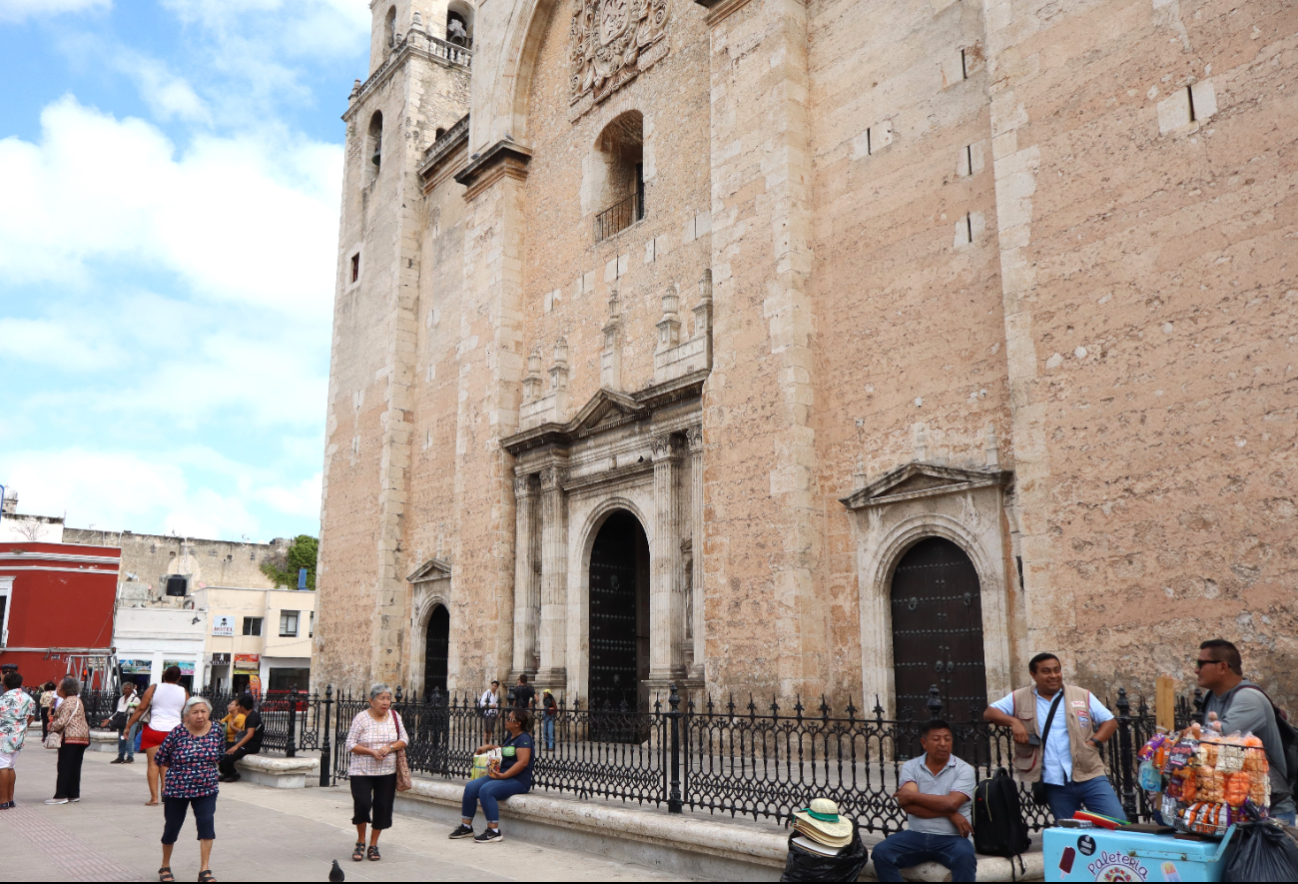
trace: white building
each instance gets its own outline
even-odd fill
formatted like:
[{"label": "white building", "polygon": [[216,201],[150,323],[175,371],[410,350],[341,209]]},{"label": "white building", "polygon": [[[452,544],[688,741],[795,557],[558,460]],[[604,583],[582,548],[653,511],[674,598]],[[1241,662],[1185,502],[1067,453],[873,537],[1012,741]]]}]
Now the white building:
[{"label": "white building", "polygon": [[216,586],[204,586],[194,593],[195,605],[204,611],[207,673],[205,683],[221,690],[251,689],[261,694],[295,688],[306,691],[310,682],[311,640],[314,629],[316,593],[312,591]]}]

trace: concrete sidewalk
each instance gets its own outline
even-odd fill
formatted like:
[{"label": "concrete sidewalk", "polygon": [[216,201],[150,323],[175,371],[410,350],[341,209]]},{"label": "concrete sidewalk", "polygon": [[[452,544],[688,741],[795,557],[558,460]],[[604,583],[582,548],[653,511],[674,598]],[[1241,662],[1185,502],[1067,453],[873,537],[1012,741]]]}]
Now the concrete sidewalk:
[{"label": "concrete sidewalk", "polygon": [[[541,847],[510,837],[506,821],[504,843],[486,845],[448,840],[446,825],[400,814],[380,842],[383,861],[356,863],[349,859],[356,832],[350,824],[351,798],[346,786],[306,790],[281,790],[240,783],[220,786],[212,867],[219,880],[327,881],[331,860],[337,859],[350,881],[656,881],[679,880],[652,869],[575,851]],[[53,794],[56,754],[31,739],[17,758],[16,808],[0,812],[0,864],[5,880],[156,881],[160,863],[161,807],[144,807],[148,795],[143,754],[131,765],[111,765],[111,754],[87,753],[83,767],[81,803],[47,807],[42,802]],[[198,847],[191,818],[176,845],[172,866],[177,881],[197,880]]]}]

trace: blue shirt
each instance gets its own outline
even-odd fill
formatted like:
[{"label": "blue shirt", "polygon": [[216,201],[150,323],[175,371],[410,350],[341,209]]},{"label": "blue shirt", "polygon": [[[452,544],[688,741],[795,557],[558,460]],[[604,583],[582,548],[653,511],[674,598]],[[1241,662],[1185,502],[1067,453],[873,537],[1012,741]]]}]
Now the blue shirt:
[{"label": "blue shirt", "polygon": [[517,782],[529,790],[533,783],[532,777],[537,755],[532,736],[524,731],[516,736],[505,740],[502,746],[501,772],[507,771],[515,762],[516,756],[511,756],[504,754],[507,747],[516,750],[524,748],[531,750],[528,763],[523,771],[508,778]]},{"label": "blue shirt", "polygon": [[[1062,699],[1045,742],[1042,764],[1042,782],[1055,785],[1064,785],[1072,780],[1072,756],[1070,739],[1065,716],[1068,712],[1066,699]],[[1090,726],[1094,729],[1115,717],[1088,691]],[[1038,733],[1044,729],[1054,697],[1043,698],[1034,686],[1032,693],[1036,700]],[[992,707],[1010,716],[1015,716],[1012,693],[1001,700],[993,703]],[[1085,726],[1087,717],[1083,715],[1081,723]]]}]

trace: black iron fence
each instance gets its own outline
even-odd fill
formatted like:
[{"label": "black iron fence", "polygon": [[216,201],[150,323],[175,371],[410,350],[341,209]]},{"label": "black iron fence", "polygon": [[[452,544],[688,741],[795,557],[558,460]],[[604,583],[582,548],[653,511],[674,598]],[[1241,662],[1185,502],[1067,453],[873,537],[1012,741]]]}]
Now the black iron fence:
[{"label": "black iron fence", "polygon": [[[919,718],[886,719],[879,703],[865,716],[850,703],[838,713],[824,700],[810,708],[797,699],[790,705],[706,701],[701,707],[682,699],[673,688],[665,704],[657,700],[650,709],[584,707],[579,703],[559,704],[554,715],[539,713],[531,731],[538,751],[534,775],[534,789],[662,807],[670,811],[695,810],[786,822],[815,797],[830,797],[866,831],[884,833],[900,830],[906,817],[893,799],[902,764],[919,753]],[[407,756],[415,773],[450,779],[468,779],[477,747],[504,740],[504,710],[489,716],[468,694],[412,700],[398,687],[394,704],[411,738]],[[324,693],[270,692],[258,704],[264,723],[263,752],[292,756],[310,753],[320,756],[322,786],[348,777],[347,733],[354,718],[368,708],[368,697],[328,689]],[[1112,707],[1119,726],[1114,738],[1102,748],[1114,787],[1130,819],[1149,820],[1151,808],[1138,784],[1136,751],[1154,733],[1154,720],[1142,697],[1134,707],[1123,689]],[[970,709],[963,720],[944,710],[934,688],[927,706],[931,717],[945,717],[953,726],[956,754],[975,767],[981,779],[1010,766],[1013,748],[1009,731],[981,721],[981,709]],[[86,692],[84,699],[93,725],[112,715],[117,696],[106,692]],[[1034,803],[1026,786],[1019,789],[1027,823],[1036,831],[1052,823],[1050,812]],[[1197,690],[1194,701],[1179,697],[1176,707],[1177,728],[1202,717],[1202,700]],[[219,719],[234,696],[226,693],[204,692]]]},{"label": "black iron fence", "polygon": [[597,243],[620,232],[640,220],[644,218],[644,204],[643,193],[637,190],[610,207],[598,213],[594,220],[594,236]]}]

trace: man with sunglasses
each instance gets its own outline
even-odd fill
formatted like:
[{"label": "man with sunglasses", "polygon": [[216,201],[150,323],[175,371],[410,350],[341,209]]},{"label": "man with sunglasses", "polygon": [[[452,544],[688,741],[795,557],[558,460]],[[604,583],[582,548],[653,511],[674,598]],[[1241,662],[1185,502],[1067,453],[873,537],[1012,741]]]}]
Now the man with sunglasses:
[{"label": "man with sunglasses", "polygon": [[1270,765],[1271,795],[1270,816],[1290,825],[1295,825],[1295,800],[1289,789],[1286,759],[1279,729],[1270,700],[1260,687],[1242,676],[1242,658],[1235,644],[1222,639],[1213,639],[1201,643],[1196,662],[1198,686],[1208,692],[1204,707],[1205,716],[1216,712],[1224,734],[1251,732],[1262,741]]}]

